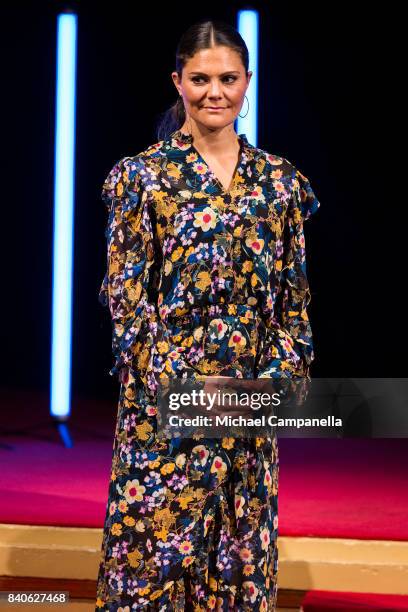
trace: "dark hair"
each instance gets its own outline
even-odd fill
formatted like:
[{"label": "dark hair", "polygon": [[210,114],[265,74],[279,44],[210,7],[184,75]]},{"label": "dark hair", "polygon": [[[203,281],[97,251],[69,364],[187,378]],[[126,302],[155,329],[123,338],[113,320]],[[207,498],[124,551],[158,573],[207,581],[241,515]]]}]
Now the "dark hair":
[{"label": "dark hair", "polygon": [[[243,39],[237,30],[229,24],[218,20],[203,20],[192,25],[184,32],[179,41],[176,51],[176,65],[175,69],[181,78],[183,68],[188,60],[194,56],[196,52],[216,46],[226,46],[236,51],[240,56],[246,72],[248,72],[249,60],[248,49]],[[174,131],[182,126],[185,120],[186,115],[183,101],[180,95],[174,104],[161,115],[156,125],[156,135],[158,140],[166,139]]]}]

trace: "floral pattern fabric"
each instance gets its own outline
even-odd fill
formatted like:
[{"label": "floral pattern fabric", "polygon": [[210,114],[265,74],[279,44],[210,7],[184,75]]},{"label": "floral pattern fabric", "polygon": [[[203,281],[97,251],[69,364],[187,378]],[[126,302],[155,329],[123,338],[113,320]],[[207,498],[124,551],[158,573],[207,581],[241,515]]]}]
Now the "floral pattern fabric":
[{"label": "floral pattern fabric", "polygon": [[244,440],[235,438],[164,440],[157,437],[157,387],[175,377],[203,380],[209,374],[239,378],[309,378],[314,354],[311,328],[307,310],[311,297],[306,271],[304,223],[320,206],[307,178],[286,159],[250,145],[245,134],[238,135],[240,154],[229,189],[225,189],[193,144],[192,137],[178,130],[134,157],[124,157],[115,164],[104,182],[102,196],[107,212],[107,269],[99,293],[101,303],[109,308],[112,321],[112,347],[114,362],[111,372],[121,383],[110,481],[97,588],[96,610],[276,610],[278,557],[277,544],[278,523],[277,500],[279,461],[276,435]]}]

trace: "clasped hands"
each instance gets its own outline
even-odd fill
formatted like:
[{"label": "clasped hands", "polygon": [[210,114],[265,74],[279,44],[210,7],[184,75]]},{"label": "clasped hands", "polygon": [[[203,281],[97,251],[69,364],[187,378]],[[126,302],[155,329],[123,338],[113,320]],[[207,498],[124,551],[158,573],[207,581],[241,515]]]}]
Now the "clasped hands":
[{"label": "clasped hands", "polygon": [[[239,386],[239,381],[248,380],[250,379],[238,379],[234,377],[217,375],[219,376],[206,376],[203,389],[204,393],[212,396],[220,391],[222,396],[222,389],[226,387],[228,383],[217,383],[216,381],[221,378],[230,380],[232,389],[230,390],[235,390],[238,395],[240,391]],[[226,406],[222,406],[215,401],[211,409],[211,414],[218,416],[233,416],[231,417],[244,416],[251,416],[250,409],[247,405],[241,407],[236,403],[230,403]],[[262,390],[270,384],[270,379],[265,378],[263,379],[250,380],[257,392],[262,392]],[[248,385],[249,392],[251,389]]]}]

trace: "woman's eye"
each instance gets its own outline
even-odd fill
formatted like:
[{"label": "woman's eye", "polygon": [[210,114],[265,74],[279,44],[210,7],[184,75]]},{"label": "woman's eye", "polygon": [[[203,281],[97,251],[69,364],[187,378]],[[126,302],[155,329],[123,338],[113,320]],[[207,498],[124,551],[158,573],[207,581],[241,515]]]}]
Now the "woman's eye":
[{"label": "woman's eye", "polygon": [[[230,75],[223,78],[224,82],[225,80],[226,79],[231,79],[233,80],[225,81],[230,83],[236,80],[236,77],[232,75]],[[192,78],[193,82],[195,82],[195,83],[204,78],[204,77],[197,76]]]}]

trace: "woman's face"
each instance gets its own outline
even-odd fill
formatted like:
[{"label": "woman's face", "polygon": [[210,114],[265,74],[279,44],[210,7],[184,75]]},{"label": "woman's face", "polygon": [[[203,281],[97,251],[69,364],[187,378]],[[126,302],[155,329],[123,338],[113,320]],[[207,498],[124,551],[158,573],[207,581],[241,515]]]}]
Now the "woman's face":
[{"label": "woman's face", "polygon": [[[239,54],[235,51],[225,46],[216,46],[216,47],[199,51],[194,56],[188,60],[183,69],[181,81],[176,71],[172,73],[173,81],[178,91],[182,95],[187,116],[187,119],[191,118],[200,126],[210,129],[222,128],[234,122],[242,107],[245,94],[253,72],[249,71],[247,76]],[[219,110],[213,110],[209,107],[218,107]]]}]

